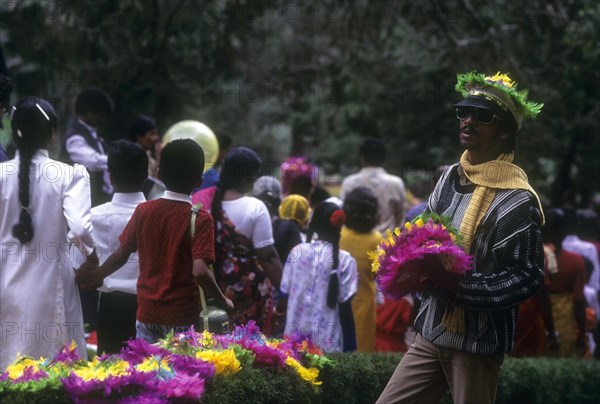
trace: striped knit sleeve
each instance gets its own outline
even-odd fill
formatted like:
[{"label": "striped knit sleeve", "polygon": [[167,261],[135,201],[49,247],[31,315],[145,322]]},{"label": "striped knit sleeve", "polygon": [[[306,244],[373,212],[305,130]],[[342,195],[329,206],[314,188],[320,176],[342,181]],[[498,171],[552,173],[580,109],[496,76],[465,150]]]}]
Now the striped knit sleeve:
[{"label": "striped knit sleeve", "polygon": [[474,256],[474,270],[460,279],[456,302],[470,309],[486,311],[505,309],[516,305],[537,293],[544,283],[544,260],[540,228],[541,216],[534,198],[531,194],[525,191],[511,191],[498,198],[490,208],[491,214],[483,221],[481,234],[475,238],[476,243],[472,251]]},{"label": "striped knit sleeve", "polygon": [[435,207],[437,207],[443,190],[444,186],[448,186],[448,178],[451,172],[458,164],[454,164],[454,165],[444,171],[444,172],[436,184],[433,191],[430,196],[427,203],[426,211],[431,212],[436,211]]}]

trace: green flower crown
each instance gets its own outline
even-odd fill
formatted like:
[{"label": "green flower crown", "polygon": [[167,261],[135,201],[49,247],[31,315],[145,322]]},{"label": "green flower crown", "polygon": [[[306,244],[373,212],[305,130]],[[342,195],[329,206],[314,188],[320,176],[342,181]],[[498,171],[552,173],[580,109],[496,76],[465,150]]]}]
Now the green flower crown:
[{"label": "green flower crown", "polygon": [[517,90],[517,83],[510,79],[508,74],[497,73],[493,76],[487,76],[474,70],[470,72],[462,74],[457,74],[457,83],[455,87],[456,91],[462,94],[463,98],[467,96],[469,92],[475,88],[479,88],[492,87],[508,95],[524,118],[533,119],[540,113],[544,104],[530,101],[527,100],[528,94],[528,89]]}]

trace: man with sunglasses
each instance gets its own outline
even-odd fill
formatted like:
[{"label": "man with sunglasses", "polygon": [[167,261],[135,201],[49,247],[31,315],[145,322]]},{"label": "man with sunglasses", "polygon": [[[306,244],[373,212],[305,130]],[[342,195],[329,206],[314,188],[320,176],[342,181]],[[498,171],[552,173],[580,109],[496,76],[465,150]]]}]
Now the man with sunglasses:
[{"label": "man with sunglasses", "polygon": [[415,342],[404,356],[377,403],[432,403],[438,401],[449,388],[455,403],[494,403],[501,365],[505,354],[513,349],[516,318],[519,303],[534,295],[543,286],[544,266],[540,227],[543,223],[543,215],[538,196],[528,183],[525,173],[512,163],[517,135],[524,118],[534,118],[544,106],[527,100],[527,91],[518,91],[516,84],[507,75],[499,73],[491,77],[475,72],[458,75],[457,89],[465,98],[455,105],[459,126],[459,139],[465,150],[459,163],[452,165],[441,177],[427,204],[426,210],[451,217],[452,227],[459,229],[461,244],[473,257],[473,269],[464,275],[447,272],[437,258],[422,260],[422,269],[428,276],[419,311],[415,320],[415,327],[418,332]]}]

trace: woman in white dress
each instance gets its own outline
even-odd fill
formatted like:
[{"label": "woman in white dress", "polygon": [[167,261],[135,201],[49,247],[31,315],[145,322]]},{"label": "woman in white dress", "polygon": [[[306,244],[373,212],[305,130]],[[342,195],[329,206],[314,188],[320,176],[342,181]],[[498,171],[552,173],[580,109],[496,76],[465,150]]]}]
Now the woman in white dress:
[{"label": "woman in white dress", "polygon": [[47,148],[55,135],[57,120],[53,107],[43,99],[30,97],[20,101],[11,110],[11,122],[14,142],[18,151],[14,159],[0,164],[0,240],[1,244],[0,299],[0,371],[15,360],[18,354],[31,356],[35,358],[52,356],[73,339],[77,341],[80,355],[86,359],[86,352],[80,304],[69,253],[70,244],[75,244],[84,255],[94,257],[90,208],[91,204],[89,178],[83,166],[72,166],[50,159]]}]

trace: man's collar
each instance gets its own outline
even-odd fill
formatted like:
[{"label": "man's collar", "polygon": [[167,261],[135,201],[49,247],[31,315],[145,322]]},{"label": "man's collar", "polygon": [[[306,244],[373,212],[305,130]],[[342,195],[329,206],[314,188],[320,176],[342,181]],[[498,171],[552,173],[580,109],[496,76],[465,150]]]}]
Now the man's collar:
[{"label": "man's collar", "polygon": [[[49,151],[46,149],[38,149],[34,154],[33,158],[40,156],[44,157],[49,158]],[[15,157],[20,157],[20,154],[18,150],[15,153]]]},{"label": "man's collar", "polygon": [[383,167],[379,166],[366,166],[361,168],[361,171],[366,172],[385,172],[385,170]]},{"label": "man's collar", "polygon": [[188,195],[172,191],[166,190],[161,198],[165,199],[183,202],[188,202],[186,203],[192,204],[192,199],[190,195]]},{"label": "man's collar", "polygon": [[471,182],[466,175],[462,166],[459,164],[457,168],[457,170],[459,178],[459,184],[463,186],[471,185],[472,184]]},{"label": "man's collar", "polygon": [[112,202],[119,203],[124,203],[129,204],[133,203],[137,204],[138,203],[145,202],[146,200],[143,193],[141,192],[126,193],[116,192],[112,198]]}]

